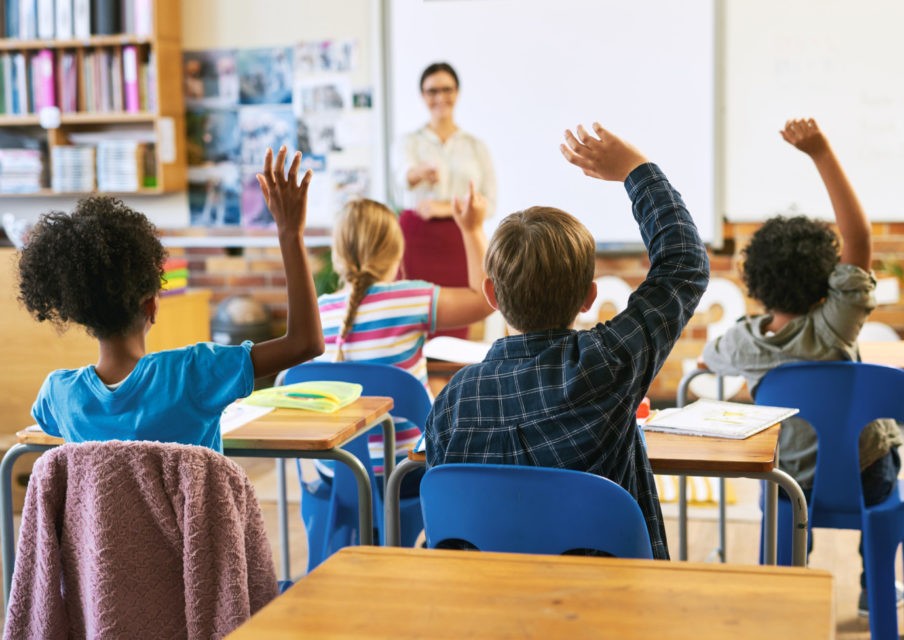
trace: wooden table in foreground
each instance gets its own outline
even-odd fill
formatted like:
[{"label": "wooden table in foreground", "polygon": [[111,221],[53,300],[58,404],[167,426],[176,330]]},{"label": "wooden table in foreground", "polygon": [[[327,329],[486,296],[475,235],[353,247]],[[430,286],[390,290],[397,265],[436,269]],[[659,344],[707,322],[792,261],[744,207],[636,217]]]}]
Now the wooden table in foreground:
[{"label": "wooden table in foreground", "polygon": [[[341,449],[342,445],[379,424],[383,426],[385,459],[391,467],[395,458],[395,428],[389,413],[393,406],[393,398],[363,396],[348,406],[329,414],[279,408],[223,435],[224,454],[235,457],[260,457],[277,459],[281,561],[281,577],[289,579],[288,525],[284,461],[288,458],[321,458],[337,460],[347,465],[356,477],[359,495],[359,523],[362,544],[373,544],[372,525],[373,510],[370,478],[362,463],[353,455]],[[0,549],[3,561],[4,603],[8,597],[15,557],[11,485],[12,466],[18,457],[30,451],[43,451],[64,443],[61,439],[49,436],[41,431],[23,430],[17,433],[19,443],[8,451],[0,464]]]},{"label": "wooden table in foreground", "polygon": [[833,577],[826,571],[788,568],[577,557],[370,547],[343,548],[227,637],[233,640],[309,638],[629,638],[741,640],[769,638],[824,639],[835,637]]},{"label": "wooden table in foreground", "polygon": [[[780,427],[776,425],[742,440],[679,435],[650,432],[645,433],[648,455],[654,472],[662,474],[727,477],[747,477],[769,481],[765,507],[766,530],[765,551],[767,561],[775,562],[777,514],[777,487],[782,486],[791,498],[793,515],[793,535],[792,556],[796,565],[806,566],[807,507],[805,499],[797,483],[787,474],[775,468],[778,438]],[[404,475],[425,463],[425,454],[410,453],[408,460],[402,462],[390,476],[385,492],[384,515],[387,545],[398,545],[399,512],[398,493]],[[687,517],[686,509],[679,512],[679,559],[687,559]]]}]

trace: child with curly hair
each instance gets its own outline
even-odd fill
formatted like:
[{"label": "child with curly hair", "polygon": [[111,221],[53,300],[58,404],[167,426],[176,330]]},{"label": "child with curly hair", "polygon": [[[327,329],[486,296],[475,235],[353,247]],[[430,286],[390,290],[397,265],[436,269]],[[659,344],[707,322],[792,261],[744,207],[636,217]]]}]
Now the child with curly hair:
[{"label": "child with curly hair", "polygon": [[310,170],[298,181],[300,154],[296,153],[285,175],[286,148],[281,148],[275,159],[268,149],[262,173],[256,176],[275,221],[287,279],[288,313],[286,334],[255,345],[248,341],[234,347],[203,342],[179,349],[146,354],[145,335],[156,320],[165,252],[153,225],[144,215],[109,196],[91,196],[80,201],[72,213],[50,212],[40,218],[19,258],[19,299],[38,321],[48,321],[62,329],[73,323],[82,325],[99,343],[98,363],[75,369],[53,371],[45,380],[31,411],[43,431],[71,442],[95,440],[151,440],[203,445],[222,452],[219,418],[223,409],[231,402],[252,392],[255,377],[269,375],[321,354],[324,348],[315,291],[303,243]]},{"label": "child with curly hair", "polygon": [[[838,238],[827,224],[804,217],[775,217],[764,223],[744,250],[742,276],[750,296],[762,304],[766,313],[743,318],[724,335],[706,345],[702,359],[708,368],[723,375],[743,375],[753,395],[763,375],[780,364],[798,361],[858,360],[857,337],[866,318],[875,306],[876,281],[871,272],[871,228],[857,197],[829,143],[813,119],[788,121],[781,133],[784,139],[812,159],[829,194],[842,242],[839,250]],[[894,420],[878,420],[865,427],[860,438],[860,460],[864,498],[867,505],[883,501],[894,487],[901,464],[897,449],[902,442],[900,430]],[[794,477],[809,498],[815,470],[817,442],[815,431],[802,419],[792,418],[782,423],[779,467]],[[865,590],[860,597],[860,615],[867,615]],[[861,573],[861,587],[866,586]]]}]

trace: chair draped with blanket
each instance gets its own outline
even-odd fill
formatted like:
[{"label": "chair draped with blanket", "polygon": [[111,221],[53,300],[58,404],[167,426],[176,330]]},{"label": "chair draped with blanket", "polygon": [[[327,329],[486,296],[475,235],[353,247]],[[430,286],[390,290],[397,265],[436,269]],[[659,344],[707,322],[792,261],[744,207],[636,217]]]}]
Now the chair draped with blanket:
[{"label": "chair draped with blanket", "polygon": [[[901,479],[883,502],[865,507],[862,490],[859,448],[860,431],[869,423],[878,418],[892,418],[900,422],[904,419],[904,371],[892,367],[854,362],[803,362],[783,365],[767,373],[757,388],[756,403],[766,405],[796,407],[800,409],[799,417],[807,421],[816,431],[818,442],[815,474],[809,508],[809,526],[842,529],[860,529],[862,533],[866,587],[869,604],[869,619],[872,638],[898,638],[894,565],[896,552],[904,539],[904,505]],[[790,503],[786,500],[779,500],[778,564],[788,564],[790,543]]]},{"label": "chair draped with blanket", "polygon": [[270,547],[255,493],[241,466],[205,447],[161,443],[111,441],[64,445],[49,451],[37,460],[27,490],[4,637],[44,639],[78,637],[129,638],[220,638],[230,632],[277,595],[277,586]]},{"label": "chair draped with blanket", "polygon": [[427,543],[430,548],[474,548],[484,551],[548,554],[574,553],[652,559],[651,543],[645,520],[637,502],[625,489],[608,479],[589,473],[564,469],[509,465],[457,463],[430,468],[421,482],[421,499]]}]

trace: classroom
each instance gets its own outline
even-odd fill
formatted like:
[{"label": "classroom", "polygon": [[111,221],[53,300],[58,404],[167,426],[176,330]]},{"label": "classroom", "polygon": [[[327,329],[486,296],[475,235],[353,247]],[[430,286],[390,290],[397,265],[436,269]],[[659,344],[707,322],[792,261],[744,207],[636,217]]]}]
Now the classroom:
[{"label": "classroom", "polygon": [[[52,627],[36,627],[38,588],[23,588],[32,556],[27,501],[58,499],[48,481],[51,463],[77,476],[86,463],[65,455],[64,441],[159,440],[214,450],[217,470],[255,507],[225,524],[224,540],[244,532],[249,576],[268,585],[262,592],[241,584],[246,610],[210,633],[191,630],[204,605],[186,609],[185,637],[425,637],[598,637],[604,624],[618,637],[702,637],[681,623],[710,620],[709,637],[796,633],[802,637],[886,638],[903,628],[900,535],[890,551],[870,543],[858,554],[861,524],[894,501],[901,421],[892,388],[904,363],[904,302],[900,299],[904,215],[890,171],[904,163],[904,101],[899,2],[671,0],[336,0],[11,0],[0,4],[0,356],[0,451],[0,528],[6,637],[47,637]],[[522,547],[522,531],[579,531],[591,520],[585,510],[528,475],[512,481],[538,514],[547,493],[556,512],[579,511],[579,521],[519,524],[520,513],[506,513],[504,555],[460,552],[479,545],[463,535],[434,547],[428,521],[459,529],[458,511],[473,499],[480,521],[496,510],[464,476],[447,480],[467,501],[436,498],[448,511],[429,505],[420,479],[457,461],[565,468],[625,490],[650,545],[639,556],[576,543],[553,552]],[[837,494],[860,505],[856,514],[831,512],[841,480],[819,480],[815,433],[783,415],[742,440],[641,431],[626,437],[613,425],[663,419],[669,409],[701,398],[737,402],[748,418],[760,404],[812,410],[766,372],[800,360],[845,360],[885,383],[841,383],[842,393],[826,393],[830,366],[797,375],[865,419],[859,464],[842,465],[864,490]],[[69,419],[50,418],[62,391],[51,389],[51,372],[88,369],[111,399],[148,357],[196,344],[204,374],[159,388],[180,411],[203,395],[204,437],[102,435],[101,421],[70,438]],[[506,215],[532,207],[571,213],[583,244],[554,249],[555,262],[580,253],[595,295],[579,292],[572,320],[542,322],[584,275],[553,277],[500,241]],[[74,211],[82,197],[108,193],[123,202],[85,205],[92,233],[134,243],[105,267],[48,244],[20,262],[30,239],[52,231],[42,214]],[[139,292],[141,327],[128,342],[84,311],[107,304],[92,269],[130,295],[140,288],[132,258],[159,245],[167,253],[150,302]],[[529,339],[567,328],[578,359],[586,336],[599,334],[610,392],[585,392],[574,406],[568,371],[577,366],[592,385],[585,361],[547,362]],[[60,607],[69,629],[103,618],[86,583]],[[781,307],[801,293],[817,259],[805,243],[819,241],[831,254],[809,304]],[[79,514],[64,545],[95,544],[105,528]],[[810,218],[798,240],[766,235],[775,216]],[[628,319],[652,281],[670,291],[628,331]],[[537,369],[481,369],[517,346]],[[375,267],[363,252],[385,233],[400,249]],[[517,324],[513,309],[526,298],[555,301]],[[353,361],[367,360],[421,382],[404,394],[391,375]],[[436,605],[435,620],[419,620],[401,601]],[[26,276],[60,283],[55,292],[23,289]],[[513,426],[505,435],[486,435],[498,409]],[[657,561],[555,555],[573,549]],[[414,310],[389,322],[385,309],[394,300]],[[505,278],[532,290],[503,300]],[[769,288],[794,288],[781,299],[755,285],[757,273]],[[139,463],[167,469],[166,449]],[[128,475],[134,453],[110,449]],[[227,553],[208,577],[227,581]],[[58,290],[69,281],[83,285],[82,299]],[[786,272],[771,268],[783,250],[790,260]],[[881,568],[882,596],[866,589]],[[175,411],[156,418],[177,433]],[[376,583],[393,585],[366,607]],[[560,297],[538,299],[544,280]],[[560,391],[568,416],[554,419]],[[201,503],[198,519],[221,517]],[[230,381],[217,367],[231,358]]]}]

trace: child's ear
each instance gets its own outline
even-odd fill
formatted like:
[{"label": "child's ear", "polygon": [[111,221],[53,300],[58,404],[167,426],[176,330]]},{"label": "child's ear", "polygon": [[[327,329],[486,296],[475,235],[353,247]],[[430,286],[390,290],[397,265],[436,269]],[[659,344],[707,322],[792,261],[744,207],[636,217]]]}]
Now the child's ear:
[{"label": "child's ear", "polygon": [[596,299],[598,294],[597,285],[596,281],[592,281],[580,310],[582,313],[588,311],[592,306]]},{"label": "child's ear", "polygon": [[486,277],[483,282],[483,293],[490,306],[495,310],[499,309],[495,293],[495,288],[492,280],[488,277]]},{"label": "child's ear", "polygon": [[142,309],[149,323],[154,324],[156,320],[156,316],[159,309],[159,298],[156,294],[146,299],[142,302]]}]

